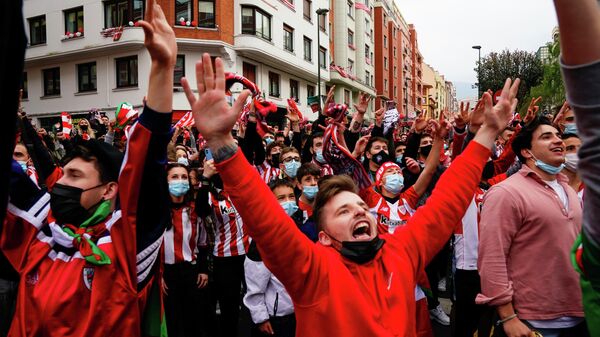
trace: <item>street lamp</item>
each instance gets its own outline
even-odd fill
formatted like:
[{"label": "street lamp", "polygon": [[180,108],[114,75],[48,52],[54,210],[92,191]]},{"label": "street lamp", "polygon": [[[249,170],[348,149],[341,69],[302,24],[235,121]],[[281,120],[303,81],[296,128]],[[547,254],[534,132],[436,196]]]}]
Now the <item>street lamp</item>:
[{"label": "street lamp", "polygon": [[319,111],[321,112],[321,82],[320,51],[320,29],[319,25],[320,21],[320,16],[322,15],[326,15],[329,11],[330,10],[325,8],[321,8],[316,10],[317,18],[317,57],[318,79],[318,92],[317,96],[318,96]]},{"label": "street lamp", "polygon": [[477,69],[478,75],[478,98],[481,97],[481,48],[483,48],[479,45],[474,45],[476,46],[472,46],[472,48],[478,50],[478,71]]}]

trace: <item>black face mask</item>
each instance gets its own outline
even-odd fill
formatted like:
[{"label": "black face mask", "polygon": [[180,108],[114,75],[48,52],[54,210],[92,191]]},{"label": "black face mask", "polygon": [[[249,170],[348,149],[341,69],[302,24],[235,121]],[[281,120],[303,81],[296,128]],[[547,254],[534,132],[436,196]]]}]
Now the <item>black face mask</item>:
[{"label": "black face mask", "polygon": [[369,241],[344,241],[342,242],[336,239],[332,236],[327,233],[333,240],[342,243],[342,248],[340,251],[341,255],[350,260],[358,264],[363,264],[373,260],[377,253],[382,247],[386,241],[377,236]]},{"label": "black face mask", "polygon": [[76,187],[64,185],[56,183],[52,189],[50,203],[52,214],[55,218],[57,223],[62,224],[70,224],[78,226],[90,217],[93,209],[104,200],[101,200],[89,209],[85,209],[80,203],[82,193],[99,187],[106,184],[101,184],[85,190]]},{"label": "black face mask", "polygon": [[80,125],[80,128],[83,130],[87,130],[88,129],[88,125]]},{"label": "black face mask", "polygon": [[388,154],[383,150],[382,150],[376,154],[373,155],[371,159],[375,164],[380,166],[381,165],[386,162],[391,161],[391,160]]},{"label": "black face mask", "polygon": [[425,157],[427,157],[429,154],[432,148],[432,145],[428,145],[426,146],[420,147],[420,153]]},{"label": "black face mask", "polygon": [[280,161],[279,163],[279,159],[280,153],[275,153],[273,154],[272,154],[270,162],[271,162],[271,166],[276,168],[279,167]]}]

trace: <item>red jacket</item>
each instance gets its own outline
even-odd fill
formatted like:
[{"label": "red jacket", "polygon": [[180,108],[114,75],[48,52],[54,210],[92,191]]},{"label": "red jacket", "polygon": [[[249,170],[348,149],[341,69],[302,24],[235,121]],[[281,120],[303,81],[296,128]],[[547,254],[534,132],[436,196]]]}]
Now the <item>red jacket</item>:
[{"label": "red jacket", "polygon": [[[27,204],[17,206],[17,200],[13,198],[8,206],[7,216],[0,229],[0,248],[20,275],[16,310],[9,335],[13,337],[22,336],[83,336],[87,337],[122,336],[141,336],[143,323],[150,294],[158,295],[157,274],[164,228],[169,216],[166,174],[163,162],[166,158],[166,146],[170,138],[169,134],[171,114],[159,114],[146,107],[137,124],[132,127],[128,147],[118,180],[120,209],[116,210],[104,220],[106,229],[95,243],[109,256],[111,263],[107,265],[94,265],[87,263],[60,225],[55,224],[50,213],[50,195],[43,190]],[[56,170],[46,181],[51,187],[61,175],[60,170]],[[154,310],[154,322],[160,325],[160,307]],[[11,185],[11,196],[19,192],[19,186]],[[146,333],[157,328],[144,327]]]},{"label": "red jacket", "polygon": [[425,267],[447,241],[469,204],[480,180],[482,169],[490,153],[488,149],[472,141],[464,152],[443,175],[429,200],[415,214],[404,227],[397,229],[393,235],[386,234],[380,235],[387,242],[371,262],[360,265],[344,258],[333,248],[313,243],[301,233],[279,205],[271,192],[240,152],[217,166],[231,199],[237,205],[250,234],[256,241],[265,264],[285,286],[293,300],[296,312],[297,326],[296,334],[303,337],[318,336],[416,336],[415,321],[416,314],[415,291],[417,272]]}]

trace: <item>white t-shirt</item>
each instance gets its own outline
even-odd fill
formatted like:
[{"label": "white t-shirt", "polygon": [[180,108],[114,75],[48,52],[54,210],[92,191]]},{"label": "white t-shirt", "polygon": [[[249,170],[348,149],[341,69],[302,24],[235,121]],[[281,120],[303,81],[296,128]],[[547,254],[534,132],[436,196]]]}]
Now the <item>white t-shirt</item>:
[{"label": "white t-shirt", "polygon": [[551,187],[557,194],[559,198],[563,204],[564,208],[568,211],[568,198],[566,192],[563,187],[563,186],[559,184],[557,180],[553,180],[551,181],[546,181],[547,185]]}]

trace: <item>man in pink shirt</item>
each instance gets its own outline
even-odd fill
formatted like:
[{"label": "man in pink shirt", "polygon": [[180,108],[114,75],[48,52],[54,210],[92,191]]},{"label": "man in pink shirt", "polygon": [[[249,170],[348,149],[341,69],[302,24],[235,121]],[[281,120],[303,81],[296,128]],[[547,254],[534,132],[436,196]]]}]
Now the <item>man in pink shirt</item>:
[{"label": "man in pink shirt", "polygon": [[481,292],[476,299],[479,304],[487,304],[496,307],[500,319],[494,336],[522,337],[530,336],[532,329],[541,332],[544,337],[565,336],[586,336],[581,292],[578,277],[571,264],[570,251],[581,228],[582,210],[576,192],[569,187],[567,178],[559,173],[565,165],[565,145],[558,130],[546,119],[539,118],[524,127],[511,146],[523,164],[522,169],[503,182],[492,187],[484,199],[481,215],[479,255],[478,266],[481,278]]}]

